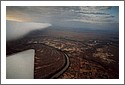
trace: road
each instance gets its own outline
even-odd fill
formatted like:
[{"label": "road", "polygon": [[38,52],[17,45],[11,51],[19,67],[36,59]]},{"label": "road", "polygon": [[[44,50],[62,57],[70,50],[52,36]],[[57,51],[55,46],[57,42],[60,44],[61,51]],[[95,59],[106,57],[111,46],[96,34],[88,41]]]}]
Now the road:
[{"label": "road", "polygon": [[[64,73],[67,69],[69,67],[69,58],[68,55],[66,54],[65,53],[53,47],[46,45],[42,43],[30,43],[30,44],[26,44],[19,47],[18,47],[18,50],[17,51],[14,51],[12,49],[13,53],[19,52],[24,50],[31,49],[31,48],[33,49],[36,50],[37,53],[37,50],[39,50],[39,49],[43,49],[44,47],[41,47],[41,46],[44,46],[50,48],[50,50],[49,51],[48,50],[43,52],[47,52],[47,53],[44,54],[50,54],[50,52],[52,53],[51,58],[55,56],[53,56],[54,54],[53,54],[54,51],[56,53],[58,54],[58,57],[59,57],[59,54],[58,53],[60,53],[61,52],[62,55],[64,55],[65,63],[62,67],[60,67],[61,68],[54,72],[52,75],[47,78],[53,79],[53,78],[58,78],[61,74]],[[51,52],[50,50],[52,50],[53,52]],[[52,50],[52,49],[54,49],[55,51]],[[40,56],[41,54],[36,57]],[[44,60],[44,61],[47,61],[47,60]],[[40,63],[41,66],[42,64]],[[50,58],[48,58],[50,60]],[[51,63],[51,61],[49,61]],[[52,68],[51,66],[50,68]],[[44,58],[41,58],[44,59]],[[40,44],[38,45],[38,44]],[[51,48],[53,48],[51,49]],[[36,54],[35,55],[36,56]],[[48,75],[50,75],[48,74]],[[45,50],[46,50],[46,49]],[[41,51],[40,51],[41,52]],[[49,52],[49,53],[48,52]],[[45,57],[45,56],[44,56]],[[57,57],[56,57],[57,58]],[[42,62],[43,63],[43,62]],[[59,66],[59,65],[58,65]],[[41,69],[42,70],[42,69]],[[38,73],[38,72],[37,73]],[[40,76],[40,75],[39,76]]]},{"label": "road", "polygon": [[69,66],[69,59],[68,55],[64,53],[66,60],[66,65],[63,67],[65,68],[63,68],[58,72],[51,77],[50,79],[58,78],[61,74],[65,72]]}]

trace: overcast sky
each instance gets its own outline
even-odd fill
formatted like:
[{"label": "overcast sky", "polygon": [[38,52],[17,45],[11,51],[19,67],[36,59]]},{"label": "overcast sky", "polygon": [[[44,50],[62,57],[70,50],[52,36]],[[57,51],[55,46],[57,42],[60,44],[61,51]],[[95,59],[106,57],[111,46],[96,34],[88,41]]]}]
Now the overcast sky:
[{"label": "overcast sky", "polygon": [[24,22],[31,22],[48,23],[53,25],[51,26],[55,26],[74,27],[86,28],[99,29],[118,29],[119,19],[119,7],[114,6],[116,7],[109,6],[111,7],[103,6],[81,6],[83,7],[77,6],[69,6],[63,7],[65,6],[52,7],[34,6],[20,6],[16,7],[14,6],[10,6],[12,7],[7,7],[7,20],[19,21]]}]

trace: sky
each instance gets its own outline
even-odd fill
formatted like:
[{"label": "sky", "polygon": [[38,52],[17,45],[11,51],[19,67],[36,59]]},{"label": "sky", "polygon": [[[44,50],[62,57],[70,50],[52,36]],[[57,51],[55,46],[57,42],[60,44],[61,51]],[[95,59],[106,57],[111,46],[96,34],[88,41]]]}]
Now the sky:
[{"label": "sky", "polygon": [[17,7],[13,6],[9,6],[11,7],[7,7],[7,20],[12,20],[16,21],[29,22],[48,23],[49,23],[53,25],[61,26],[74,27],[93,28],[100,28],[98,29],[105,28],[114,28],[114,27],[118,28],[119,18],[119,7],[117,6],[84,6],[59,6],[55,7],[43,6],[19,6]]}]

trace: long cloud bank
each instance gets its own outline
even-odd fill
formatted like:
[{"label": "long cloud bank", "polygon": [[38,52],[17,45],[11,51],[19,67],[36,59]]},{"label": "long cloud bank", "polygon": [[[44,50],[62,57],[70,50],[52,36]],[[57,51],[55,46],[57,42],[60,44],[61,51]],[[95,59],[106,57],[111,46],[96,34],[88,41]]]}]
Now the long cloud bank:
[{"label": "long cloud bank", "polygon": [[[64,7],[65,6],[57,7],[39,7],[41,6],[33,7],[29,6],[27,7],[23,6],[25,7],[7,7],[7,16],[11,16],[12,18],[12,16],[17,18],[19,17],[23,17],[23,19],[25,15],[25,19],[28,18],[33,18],[30,20],[40,22],[49,22],[56,23],[52,21],[54,21],[54,20],[59,22],[62,21],[76,21],[86,23],[116,23],[120,22],[118,20],[118,7],[108,6],[70,6],[72,7],[68,6]],[[12,12],[13,11],[15,12]]]},{"label": "long cloud bank", "polygon": [[48,27],[52,25],[48,23],[42,23],[28,22],[20,22],[7,20],[6,23],[6,37],[7,41],[10,40],[11,40],[23,37],[25,35],[31,31],[34,30],[43,29]]}]

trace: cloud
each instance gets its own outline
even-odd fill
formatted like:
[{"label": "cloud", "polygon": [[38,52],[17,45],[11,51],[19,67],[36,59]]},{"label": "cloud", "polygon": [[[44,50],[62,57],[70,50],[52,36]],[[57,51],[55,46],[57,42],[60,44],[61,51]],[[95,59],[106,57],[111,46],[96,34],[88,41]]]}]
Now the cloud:
[{"label": "cloud", "polygon": [[31,31],[34,30],[43,29],[48,27],[52,25],[48,23],[40,23],[28,22],[24,22],[12,21],[8,20],[6,21],[7,27],[6,25],[6,30],[7,34],[6,32],[7,36],[7,41],[10,40],[11,40],[23,37],[25,35]]},{"label": "cloud", "polygon": [[89,11],[87,10],[94,11],[107,10],[111,9],[111,6],[81,6],[80,9],[82,11]]},{"label": "cloud", "polygon": [[88,23],[117,23],[113,18],[115,17],[111,15],[105,15],[91,14],[82,14],[81,16],[74,19],[70,19],[66,21],[78,21]]},{"label": "cloud", "polygon": [[109,11],[110,11],[112,7],[103,6],[99,7],[101,6],[88,6],[84,7],[78,7],[81,9],[74,11],[79,17],[67,20],[68,21],[77,21],[87,23],[117,23],[119,22],[115,20],[115,16],[112,15]]},{"label": "cloud", "polygon": [[36,7],[30,6],[20,6],[16,7],[7,7],[7,20],[9,16],[10,17],[18,20],[24,21],[35,22],[42,23],[46,23],[57,24],[62,23],[66,21],[68,23],[73,22],[71,21],[86,23],[106,23],[104,24],[109,23],[119,23],[119,21],[118,16],[114,16],[113,13],[111,13],[113,7],[111,6],[56,6],[52,7],[48,6],[34,6]]}]

